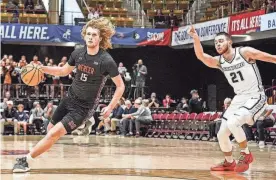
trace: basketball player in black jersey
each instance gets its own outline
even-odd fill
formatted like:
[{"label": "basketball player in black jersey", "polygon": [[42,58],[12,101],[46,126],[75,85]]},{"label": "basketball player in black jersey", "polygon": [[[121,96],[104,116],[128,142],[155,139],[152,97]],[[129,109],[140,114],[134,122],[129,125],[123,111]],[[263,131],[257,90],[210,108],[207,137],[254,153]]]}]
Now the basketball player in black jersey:
[{"label": "basketball player in black jersey", "polygon": [[61,100],[61,101],[53,116],[52,120],[49,124],[47,130],[47,135],[41,140],[40,140],[27,156],[28,157],[18,158],[16,164],[14,165],[13,172],[26,172],[30,170],[28,163],[50,149],[54,143],[55,143],[63,136],[79,127],[85,119],[91,118],[98,104],[101,91],[106,81],[108,75],[111,77],[116,86],[116,90],[110,103],[107,107],[103,109],[102,114],[104,118],[108,117],[124,92],[125,87],[122,79],[119,74],[117,66],[114,60],[106,51],[107,49],[112,47],[111,42],[111,38],[115,32],[113,25],[105,18],[100,18],[98,19],[94,19],[88,22],[82,29],[82,36],[86,43],[85,47],[73,51],[68,62],[62,67],[54,67],[42,66],[41,68],[44,73],[56,76],[67,76],[75,67],[77,70],[76,75],[74,80],[68,91],[68,96]]}]

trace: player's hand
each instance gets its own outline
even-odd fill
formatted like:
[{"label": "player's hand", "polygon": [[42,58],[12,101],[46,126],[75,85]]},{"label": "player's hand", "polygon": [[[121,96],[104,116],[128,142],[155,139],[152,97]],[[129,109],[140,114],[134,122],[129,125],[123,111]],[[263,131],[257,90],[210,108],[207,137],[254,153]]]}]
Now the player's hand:
[{"label": "player's hand", "polygon": [[189,35],[193,38],[198,37],[198,35],[196,31],[195,30],[194,26],[192,25],[191,25],[188,30],[189,31],[187,31]]},{"label": "player's hand", "polygon": [[112,109],[108,106],[106,107],[105,107],[101,110],[101,114],[100,115],[104,117],[102,118],[106,118],[109,117],[112,111]]}]

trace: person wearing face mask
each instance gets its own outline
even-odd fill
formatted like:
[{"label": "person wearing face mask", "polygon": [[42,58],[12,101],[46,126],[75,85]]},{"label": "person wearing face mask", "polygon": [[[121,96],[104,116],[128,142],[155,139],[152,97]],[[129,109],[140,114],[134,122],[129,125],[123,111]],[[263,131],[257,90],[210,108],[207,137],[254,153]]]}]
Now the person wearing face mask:
[{"label": "person wearing face mask", "polygon": [[146,75],[148,74],[147,69],[147,68],[143,63],[142,59],[139,59],[138,62],[139,63],[135,65],[136,71],[136,89],[134,95],[135,93],[135,98],[139,97],[143,97],[144,93],[145,82],[146,80]]}]

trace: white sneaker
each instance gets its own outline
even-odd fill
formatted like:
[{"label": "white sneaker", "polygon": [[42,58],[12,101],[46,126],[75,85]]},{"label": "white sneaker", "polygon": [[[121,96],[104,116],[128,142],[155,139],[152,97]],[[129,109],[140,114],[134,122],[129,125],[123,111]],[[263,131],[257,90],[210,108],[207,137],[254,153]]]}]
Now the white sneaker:
[{"label": "white sneaker", "polygon": [[263,149],[264,147],[265,149],[265,145],[264,141],[260,141],[259,144],[259,148]]},{"label": "white sneaker", "polygon": [[234,143],[236,143],[237,142],[235,138],[231,141]]}]

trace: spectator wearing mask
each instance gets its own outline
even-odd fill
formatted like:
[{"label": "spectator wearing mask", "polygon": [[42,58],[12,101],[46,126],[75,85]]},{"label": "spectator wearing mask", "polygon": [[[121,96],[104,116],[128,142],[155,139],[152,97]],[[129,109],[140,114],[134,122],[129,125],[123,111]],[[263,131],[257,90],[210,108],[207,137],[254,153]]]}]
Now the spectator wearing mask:
[{"label": "spectator wearing mask", "polygon": [[7,107],[7,102],[11,100],[11,95],[9,91],[7,91],[7,93],[6,91],[3,99],[3,102],[1,102],[1,109],[6,109]]},{"label": "spectator wearing mask", "polygon": [[33,125],[34,123],[36,127],[36,131],[39,132],[41,131],[43,122],[43,116],[44,112],[39,103],[37,102],[34,109],[32,110],[33,120]]},{"label": "spectator wearing mask", "polygon": [[164,100],[163,98],[163,107],[168,108],[170,108],[172,103],[176,103],[175,100],[171,99],[170,95],[168,93],[165,98]]},{"label": "spectator wearing mask", "polygon": [[34,7],[34,2],[31,0],[26,0],[24,5],[24,9],[26,13],[33,13]]},{"label": "spectator wearing mask", "polygon": [[52,119],[54,113],[57,108],[57,106],[53,104],[53,101],[49,101],[47,105],[44,109],[43,118],[44,131],[46,131],[49,123]]},{"label": "spectator wearing mask", "polygon": [[200,98],[197,90],[192,90],[190,94],[192,95],[192,97],[189,101],[189,106],[191,111],[189,112],[194,113],[199,113],[203,112],[202,106],[203,102],[202,104],[202,99]]},{"label": "spectator wearing mask", "polygon": [[275,119],[273,115],[272,116],[273,109],[267,109],[263,115],[259,117],[259,119],[255,122],[253,126],[251,126],[247,124],[243,125],[243,128],[246,134],[247,138],[248,141],[252,141],[254,140],[254,136],[252,132],[252,128],[257,128],[259,144],[259,148],[261,149],[265,148],[265,128],[272,127],[273,127],[275,123]]},{"label": "spectator wearing mask", "polygon": [[147,73],[147,68],[144,64],[143,66],[143,62],[140,58],[140,60],[138,60],[138,65],[137,63],[134,67],[136,70],[136,96],[134,97],[143,97],[144,95],[144,89],[146,80],[146,76],[148,72]]},{"label": "spectator wearing mask", "polygon": [[23,104],[19,104],[17,107],[18,110],[17,111],[15,116],[18,121],[18,132],[20,132],[20,127],[23,126],[24,131],[24,135],[28,134],[27,133],[27,126],[29,118],[28,114],[25,112],[24,111],[24,106]]},{"label": "spectator wearing mask", "polygon": [[120,121],[120,128],[121,134],[122,136],[126,136],[127,134],[128,129],[130,121],[131,121],[131,118],[127,118],[127,115],[130,114],[135,113],[137,110],[138,109],[134,107],[129,100],[126,100],[125,103],[126,107],[122,115],[122,119]]},{"label": "spectator wearing mask", "polygon": [[88,17],[89,20],[94,19],[100,18],[99,17],[99,15],[98,11],[95,10],[95,8],[91,7],[89,12]]},{"label": "spectator wearing mask", "polygon": [[[216,119],[212,122],[209,124],[209,129],[210,141],[212,141],[216,142],[217,140],[217,134],[220,128],[221,123],[221,119],[219,118]],[[227,98],[224,100],[224,104],[223,106],[224,110],[222,114],[221,115],[222,118],[223,114],[230,105],[232,100],[230,99],[232,98]]]},{"label": "spectator wearing mask", "polygon": [[18,122],[16,118],[16,110],[17,109],[13,108],[13,101],[7,101],[7,108],[5,108],[3,114],[2,119],[0,123],[0,134],[3,134],[4,132],[4,126],[7,125],[13,125],[14,127],[14,134],[18,134]]},{"label": "spectator wearing mask", "polygon": [[[151,111],[150,110],[148,106],[149,105],[149,101],[146,99],[142,101],[142,105],[138,108],[137,112],[131,114],[127,116],[127,118],[131,118],[132,123],[130,123],[130,132],[133,132],[133,124],[135,124],[136,132],[136,137],[139,137],[140,135],[140,128],[141,124],[144,125],[149,125],[152,121]],[[135,104],[141,104],[141,100],[137,99],[135,102]]]},{"label": "spectator wearing mask", "polygon": [[180,113],[185,112],[189,112],[190,111],[189,106],[187,102],[187,99],[183,97],[181,100],[181,102],[177,105],[176,110],[178,112],[182,112]]},{"label": "spectator wearing mask", "polygon": [[149,100],[149,106],[147,107],[152,108],[159,108],[160,104],[159,100],[157,99],[156,94],[154,91],[151,95],[151,98]]},{"label": "spectator wearing mask", "polygon": [[124,110],[121,106],[121,104],[122,103],[118,102],[117,106],[113,109],[111,119],[110,117],[111,121],[110,119],[111,123],[111,128],[109,127],[109,123],[110,122],[106,121],[105,122],[106,131],[109,131],[109,129],[111,130],[111,134],[114,135],[116,134],[116,128],[117,122],[119,122],[121,120],[123,112],[124,112]]}]

